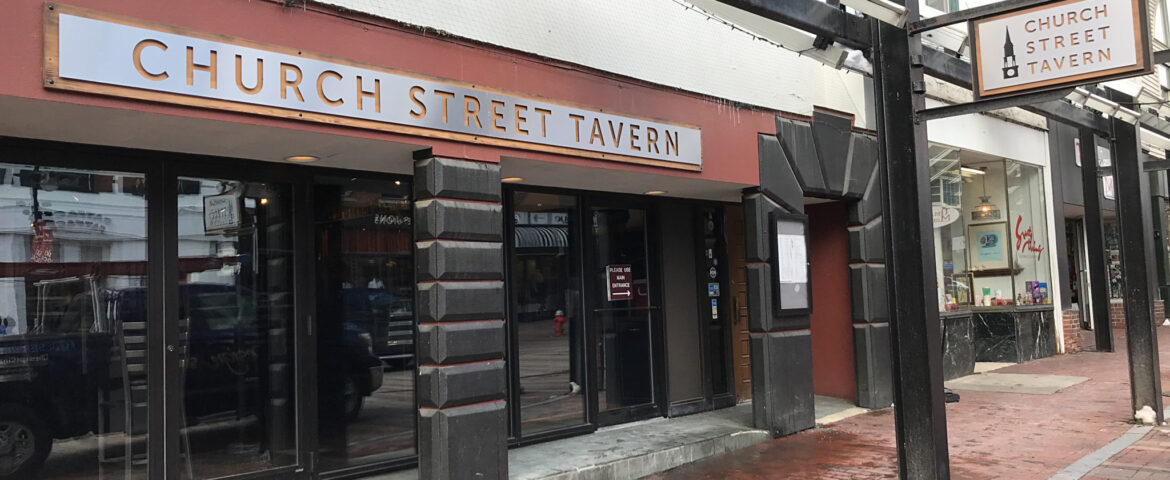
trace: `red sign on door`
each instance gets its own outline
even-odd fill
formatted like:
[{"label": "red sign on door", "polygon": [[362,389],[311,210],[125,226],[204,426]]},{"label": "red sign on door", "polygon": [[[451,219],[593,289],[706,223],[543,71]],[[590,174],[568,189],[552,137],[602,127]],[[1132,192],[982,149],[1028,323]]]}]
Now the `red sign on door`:
[{"label": "red sign on door", "polygon": [[632,299],[633,295],[632,284],[632,265],[606,265],[607,281],[607,297],[609,301],[628,300]]}]

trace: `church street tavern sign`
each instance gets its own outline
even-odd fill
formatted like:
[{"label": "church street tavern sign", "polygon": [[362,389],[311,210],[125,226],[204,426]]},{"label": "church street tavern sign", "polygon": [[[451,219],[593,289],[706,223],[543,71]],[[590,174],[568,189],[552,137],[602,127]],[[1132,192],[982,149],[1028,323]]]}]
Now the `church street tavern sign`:
[{"label": "church street tavern sign", "polygon": [[244,112],[487,144],[697,171],[701,169],[701,131],[696,127],[604,112],[599,109],[518,95],[460,82],[424,76],[228,37],[127,19],[77,8],[48,4],[45,8],[45,87]]},{"label": "church street tavern sign", "polygon": [[1059,2],[971,21],[969,28],[973,39],[974,77],[975,95],[979,98],[1097,82],[1102,80],[1146,74],[1152,70],[1146,27],[1140,19],[1146,10],[1137,0],[1080,0]]}]

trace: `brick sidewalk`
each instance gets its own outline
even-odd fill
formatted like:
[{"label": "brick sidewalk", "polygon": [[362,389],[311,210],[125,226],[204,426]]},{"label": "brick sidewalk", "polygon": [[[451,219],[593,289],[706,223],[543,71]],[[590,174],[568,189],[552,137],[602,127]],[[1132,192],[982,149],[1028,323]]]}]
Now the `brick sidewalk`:
[{"label": "brick sidewalk", "polygon": [[[952,479],[1047,479],[1127,433],[1132,427],[1124,336],[1118,331],[1115,335],[1119,353],[1086,352],[1052,357],[1002,369],[996,373],[1024,373],[1080,376],[1091,379],[1051,395],[1033,395],[992,392],[960,391],[962,402],[947,405],[948,433]],[[786,478],[847,479],[897,478],[892,409],[884,409],[681,467],[649,478],[661,480]],[[1099,478],[1170,478],[1170,427],[1151,430],[1150,435],[1107,461],[1091,474]],[[1158,328],[1162,370],[1170,369],[1170,327]],[[1127,467],[1130,476],[1118,476]]]},{"label": "brick sidewalk", "polygon": [[1081,478],[1085,480],[1116,479],[1163,479],[1170,478],[1170,428],[1164,427],[1152,428],[1142,439],[1110,458]]}]

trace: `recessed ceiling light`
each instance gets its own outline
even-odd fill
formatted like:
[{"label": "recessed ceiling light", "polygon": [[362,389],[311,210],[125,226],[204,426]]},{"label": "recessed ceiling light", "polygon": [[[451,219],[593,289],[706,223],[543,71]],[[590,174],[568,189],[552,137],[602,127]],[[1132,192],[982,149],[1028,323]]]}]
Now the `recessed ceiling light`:
[{"label": "recessed ceiling light", "polygon": [[297,163],[306,163],[313,162],[319,160],[319,157],[308,155],[294,155],[285,157],[286,161]]},{"label": "recessed ceiling light", "polygon": [[395,180],[394,183],[396,186],[400,186],[401,185],[401,181],[397,180]]},{"label": "recessed ceiling light", "polygon": [[667,191],[663,190],[652,190],[644,192],[647,195],[661,195],[667,193]]},{"label": "recessed ceiling light", "polygon": [[510,183],[520,182],[524,180],[522,177],[506,177],[501,179],[501,182]]}]

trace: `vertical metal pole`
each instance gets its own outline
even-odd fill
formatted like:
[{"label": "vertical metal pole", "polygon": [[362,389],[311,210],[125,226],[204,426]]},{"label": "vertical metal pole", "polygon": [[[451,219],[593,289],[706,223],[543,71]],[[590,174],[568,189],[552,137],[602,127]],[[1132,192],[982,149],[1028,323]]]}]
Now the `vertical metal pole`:
[{"label": "vertical metal pole", "polygon": [[1088,259],[1086,270],[1092,288],[1082,288],[1082,295],[1090,297],[1090,305],[1097,351],[1110,352],[1114,350],[1110,312],[1110,282],[1107,264],[1101,203],[1101,193],[1095,135],[1093,130],[1079,129],[1083,194],[1085,214],[1084,218],[1086,237],[1085,245]]},{"label": "vertical metal pole", "polygon": [[[1148,405],[1156,413],[1159,424],[1163,421],[1157,334],[1153,313],[1153,298],[1156,281],[1152,265],[1153,235],[1150,222],[1150,196],[1149,181],[1142,164],[1139,131],[1138,127],[1113,118],[1111,122],[1115,144],[1115,153],[1113,163],[1116,184],[1118,221],[1121,238],[1120,250],[1123,272],[1123,295],[1132,405],[1134,411]],[[1110,100],[1124,104],[1134,102],[1134,98],[1111,90]]]},{"label": "vertical metal pole", "polygon": [[[933,236],[930,211],[929,173],[926,123],[916,121],[916,111],[925,107],[925,87],[921,56],[921,40],[894,26],[874,21],[875,96],[878,113],[878,131],[886,256],[893,373],[895,423],[900,477],[904,479],[949,479],[949,462],[943,386],[941,325],[938,313]],[[907,1],[910,22],[918,19],[918,1]]]},{"label": "vertical metal pole", "polygon": [[[1157,294],[1155,298],[1164,300],[1170,297],[1170,282],[1168,282],[1168,274],[1170,274],[1170,259],[1167,255],[1166,242],[1166,213],[1170,194],[1167,190],[1167,173],[1164,169],[1155,171],[1147,172],[1150,184],[1151,218],[1154,240],[1152,253],[1155,258],[1157,281]],[[1164,319],[1154,317],[1155,326]]]}]

